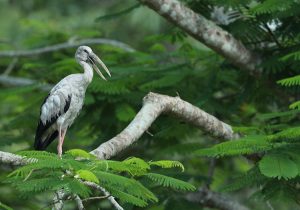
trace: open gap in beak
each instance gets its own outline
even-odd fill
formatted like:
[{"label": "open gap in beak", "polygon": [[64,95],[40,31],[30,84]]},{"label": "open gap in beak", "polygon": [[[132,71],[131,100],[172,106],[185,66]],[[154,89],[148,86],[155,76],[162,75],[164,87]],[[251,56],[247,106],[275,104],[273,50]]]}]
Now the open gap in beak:
[{"label": "open gap in beak", "polygon": [[106,66],[98,56],[93,53],[89,55],[88,58],[92,65],[94,69],[102,79],[106,80],[106,78],[104,76],[101,72],[96,64],[96,63],[100,64],[102,68],[106,71],[106,72],[111,78],[111,75],[107,67]]}]

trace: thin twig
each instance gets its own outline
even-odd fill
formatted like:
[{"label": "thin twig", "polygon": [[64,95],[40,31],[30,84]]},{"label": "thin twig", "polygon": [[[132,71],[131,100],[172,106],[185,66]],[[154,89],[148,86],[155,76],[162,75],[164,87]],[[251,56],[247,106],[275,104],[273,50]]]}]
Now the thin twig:
[{"label": "thin twig", "polygon": [[266,23],[263,23],[264,26],[269,34],[273,40],[277,45],[279,48],[282,48],[282,46],[280,42],[279,42],[274,34],[270,28]]},{"label": "thin twig", "polygon": [[32,169],[29,173],[25,178],[23,181],[29,180],[28,179],[31,175],[35,169]]},{"label": "thin twig", "polygon": [[81,45],[91,45],[100,44],[109,45],[122,49],[127,52],[133,52],[136,50],[134,49],[128,45],[119,41],[109,39],[99,38],[92,38],[90,39],[83,39],[78,41],[70,42],[66,42],[36,49],[25,50],[13,51],[4,51],[0,52],[0,57],[26,57],[37,56],[41,54],[57,51],[64,49],[72,48],[77,47]]},{"label": "thin twig", "polygon": [[17,57],[13,58],[12,62],[11,62],[3,73],[2,75],[6,75],[6,76],[10,74],[16,65],[19,59],[20,58]]},{"label": "thin twig", "polygon": [[271,201],[266,201],[266,203],[270,210],[274,210],[274,209],[271,203],[269,202]]},{"label": "thin twig", "polygon": [[95,189],[100,191],[101,192],[106,196],[108,196],[108,199],[117,210],[124,210],[122,206],[120,206],[120,204],[116,201],[114,197],[110,195],[110,193],[104,188],[92,182],[86,181],[82,182],[86,185],[91,187]]},{"label": "thin twig", "polygon": [[206,187],[209,189],[212,182],[212,179],[213,177],[216,164],[216,158],[211,158],[209,162],[208,176],[207,174],[208,178],[206,183]]},{"label": "thin twig", "polygon": [[[0,84],[4,86],[12,87],[25,86],[39,84],[36,80],[35,80],[19,77],[8,76],[4,75],[0,75]],[[44,83],[46,84],[40,84],[37,88],[43,91],[50,91],[53,86],[54,85],[50,84]]]},{"label": "thin twig", "polygon": [[84,202],[86,202],[92,200],[98,200],[99,198],[99,200],[108,198],[110,195],[106,195],[104,196],[91,197],[81,200]]}]

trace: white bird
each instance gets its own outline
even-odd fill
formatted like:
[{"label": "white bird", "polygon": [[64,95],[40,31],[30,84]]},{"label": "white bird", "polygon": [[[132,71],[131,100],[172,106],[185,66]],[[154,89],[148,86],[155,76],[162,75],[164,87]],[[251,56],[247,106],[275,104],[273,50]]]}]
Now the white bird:
[{"label": "white bird", "polygon": [[90,47],[86,46],[80,46],[75,53],[75,60],[84,68],[84,73],[72,74],[62,79],[59,83],[54,86],[42,104],[40,114],[40,119],[36,131],[34,147],[37,150],[45,150],[48,145],[58,136],[58,142],[57,151],[60,158],[62,154],[62,147],[67,130],[72,124],[75,119],[78,115],[84,103],[85,93],[88,86],[91,82],[93,77],[93,69],[99,74],[102,79],[106,80],[105,78],[96,65],[97,63],[102,66],[109,76],[111,76],[109,71],[103,62],[95,55]]}]

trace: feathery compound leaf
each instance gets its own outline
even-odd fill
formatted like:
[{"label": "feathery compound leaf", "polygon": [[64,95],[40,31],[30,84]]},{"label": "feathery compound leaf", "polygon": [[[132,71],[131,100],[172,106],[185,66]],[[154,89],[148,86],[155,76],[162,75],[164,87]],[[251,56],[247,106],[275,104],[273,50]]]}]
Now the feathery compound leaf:
[{"label": "feathery compound leaf", "polygon": [[[83,198],[88,198],[91,193],[91,192],[90,188],[78,181],[77,179],[68,178],[64,180],[68,181],[64,187],[66,193],[71,193],[76,194]],[[56,190],[58,190],[57,188]]]},{"label": "feathery compound leaf", "polygon": [[137,181],[134,179],[132,179],[118,175],[110,173],[98,171],[94,173],[98,176],[100,183],[100,185],[105,187],[106,188],[108,186],[117,188],[117,189],[125,192],[145,200],[151,200],[156,201],[157,199],[155,195],[141,184]]},{"label": "feathery compound leaf", "polygon": [[136,206],[143,207],[147,206],[148,204],[145,200],[141,199],[140,198],[127,193],[121,191],[115,188],[110,187],[106,187],[106,191],[107,189],[110,193],[112,195],[118,198],[122,201],[126,203],[130,203]]},{"label": "feathery compound leaf", "polygon": [[234,179],[232,183],[222,188],[222,191],[227,192],[238,190],[245,187],[250,186],[262,184],[267,178],[261,174],[257,166],[248,171],[243,175]]},{"label": "feathery compound leaf", "polygon": [[263,174],[268,177],[281,179],[282,178],[286,179],[287,180],[293,178],[294,178],[299,174],[297,164],[293,161],[287,157],[282,155],[276,154],[268,154],[270,155],[265,155],[261,161],[259,163],[259,168],[262,174]]},{"label": "feathery compound leaf", "polygon": [[117,106],[116,111],[116,117],[121,121],[127,122],[133,119],[136,114],[135,110],[129,105],[127,104],[122,104],[119,106]]},{"label": "feathery compound leaf", "polygon": [[82,179],[84,180],[93,182],[99,184],[99,181],[97,177],[93,172],[86,170],[80,170],[76,171],[76,176],[77,176]]},{"label": "feathery compound leaf", "polygon": [[283,86],[291,86],[298,85],[296,86],[300,85],[300,75],[296,75],[298,76],[292,76],[294,77],[287,78],[277,81],[277,83]]},{"label": "feathery compound leaf", "polygon": [[22,151],[15,153],[21,156],[25,156],[27,158],[46,159],[44,158],[53,158],[58,160],[59,159],[56,153],[52,153],[45,151],[37,151],[34,150],[30,151]]},{"label": "feathery compound leaf", "polygon": [[149,173],[145,175],[145,176],[152,181],[157,184],[165,187],[169,187],[173,189],[187,191],[193,191],[197,189],[193,186],[193,185],[183,181],[176,179],[172,177],[169,177],[164,175],[153,173]]},{"label": "feathery compound leaf", "polygon": [[173,168],[177,167],[181,169],[182,171],[183,172],[184,172],[184,168],[183,164],[178,161],[165,160],[161,160],[159,161],[150,161],[149,164],[151,166],[153,165],[158,166],[162,168]]},{"label": "feathery compound leaf", "polygon": [[201,149],[194,152],[194,154],[202,156],[215,157],[229,156],[236,155],[250,154],[265,151],[272,149],[274,145],[267,141],[267,136],[250,136],[242,138],[239,140],[234,140],[221,143],[214,146],[210,148]]},{"label": "feathery compound leaf", "polygon": [[259,4],[251,9],[250,11],[255,14],[262,14],[273,13],[286,10],[290,8],[293,3],[293,1],[274,0],[273,0],[267,0],[262,3]]},{"label": "feathery compound leaf", "polygon": [[145,174],[150,168],[149,164],[143,160],[139,158],[133,157],[132,157],[122,161],[122,162],[132,167],[131,168],[132,175],[137,176]]},{"label": "feathery compound leaf", "polygon": [[284,144],[286,142],[297,142],[299,141],[300,133],[300,127],[295,127],[293,128],[289,128],[277,133],[268,136],[269,141],[275,142],[278,141],[283,141],[282,143]]},{"label": "feathery compound leaf", "polygon": [[74,157],[79,157],[87,159],[95,158],[95,156],[83,150],[79,149],[72,149],[67,151],[64,153],[69,154]]},{"label": "feathery compound leaf", "polygon": [[290,104],[289,108],[292,109],[298,109],[299,111],[300,107],[300,101],[297,101],[295,102],[291,104]]},{"label": "feathery compound leaf", "polygon": [[49,161],[49,159],[47,160],[40,160],[37,162],[32,163],[19,168],[14,171],[7,176],[9,177],[18,176],[23,178],[29,174],[32,170],[49,169],[62,169],[64,165],[62,161],[53,159],[54,160]]},{"label": "feathery compound leaf", "polygon": [[111,14],[100,16],[95,19],[95,21],[108,20],[116,18],[122,16],[120,15],[124,15],[141,6],[141,5],[142,4],[138,3],[134,5],[121,11]]},{"label": "feathery compound leaf", "polygon": [[1,202],[0,203],[0,209],[9,210],[14,210],[12,208],[6,205]]},{"label": "feathery compound leaf", "polygon": [[262,120],[268,120],[270,119],[284,117],[295,116],[300,113],[300,111],[298,110],[288,110],[290,111],[279,112],[275,112],[269,113],[259,114],[257,117]]}]

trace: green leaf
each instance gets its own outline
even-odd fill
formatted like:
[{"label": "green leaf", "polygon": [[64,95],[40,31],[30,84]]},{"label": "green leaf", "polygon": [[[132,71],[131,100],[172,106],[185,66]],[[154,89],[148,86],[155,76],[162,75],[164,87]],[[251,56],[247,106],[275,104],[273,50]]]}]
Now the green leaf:
[{"label": "green leaf", "polygon": [[157,184],[165,187],[169,187],[177,190],[190,191],[195,191],[196,189],[192,184],[185,182],[181,180],[176,179],[172,177],[169,177],[164,175],[153,173],[149,173],[145,175],[145,176],[152,181]]},{"label": "green leaf", "polygon": [[133,157],[132,157],[123,161],[123,162],[131,167],[131,171],[132,175],[136,176],[143,175],[149,170],[150,170],[150,167],[148,163],[143,160],[139,158]]},{"label": "green leaf", "polygon": [[88,170],[78,170],[77,172],[76,170],[76,175],[80,178],[84,180],[93,182],[99,184],[99,180],[96,175],[92,172]]},{"label": "green leaf", "polygon": [[283,178],[287,180],[293,178],[294,178],[299,174],[297,164],[288,157],[283,155],[275,154],[268,154],[270,155],[265,155],[261,161],[259,163],[259,168],[262,174],[263,174],[268,177],[272,178],[276,178],[280,179]]},{"label": "green leaf", "polygon": [[291,104],[290,104],[289,108],[292,109],[300,109],[300,101],[297,101],[295,102]]},{"label": "green leaf", "polygon": [[6,205],[1,202],[0,203],[0,209],[9,210],[14,210],[12,208]]},{"label": "green leaf", "polygon": [[210,148],[208,148],[197,150],[193,153],[196,155],[211,157],[217,157],[228,156],[237,155],[250,154],[259,152],[263,151],[267,151],[273,148],[274,147],[268,140],[267,136],[259,135],[254,135],[246,137],[245,137],[238,140],[234,140],[221,143],[214,146]]},{"label": "green leaf", "polygon": [[181,169],[182,171],[183,172],[184,172],[184,168],[183,164],[178,161],[165,160],[162,160],[158,161],[150,161],[149,164],[150,166],[154,165],[164,168],[172,168],[177,167]]},{"label": "green leaf", "polygon": [[300,75],[296,75],[298,76],[292,76],[294,77],[287,78],[277,81],[277,83],[283,86],[289,86],[287,87],[291,86],[300,85]]},{"label": "green leaf", "polygon": [[130,106],[127,104],[122,104],[119,106],[117,106],[116,111],[116,116],[120,121],[127,122],[132,120],[136,114],[135,110]]},{"label": "green leaf", "polygon": [[74,157],[79,157],[87,159],[94,158],[95,158],[95,156],[83,150],[79,149],[72,149],[67,151],[64,153],[69,154]]},{"label": "green leaf", "polygon": [[122,201],[128,203],[130,203],[136,206],[143,207],[145,207],[149,204],[146,201],[136,196],[134,196],[130,194],[119,190],[115,188],[107,187],[106,189],[114,196],[118,198]]},{"label": "green leaf", "polygon": [[141,5],[142,4],[139,3],[135,4],[132,6],[121,11],[115,13],[102,16],[97,17],[95,21],[108,20],[110,20],[118,17],[122,15],[124,15],[131,12],[132,11],[141,6]]}]

